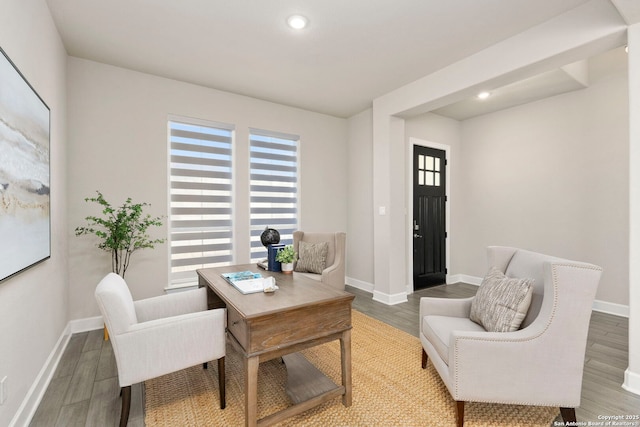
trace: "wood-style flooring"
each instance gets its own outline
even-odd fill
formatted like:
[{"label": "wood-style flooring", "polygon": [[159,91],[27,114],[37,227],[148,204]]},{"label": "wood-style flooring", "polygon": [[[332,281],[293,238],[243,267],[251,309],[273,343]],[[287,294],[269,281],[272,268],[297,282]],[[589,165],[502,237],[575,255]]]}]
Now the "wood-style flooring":
[{"label": "wood-style flooring", "polygon": [[[117,370],[110,341],[104,341],[102,329],[73,335],[51,382],[30,424],[34,427],[70,426],[117,426],[120,414],[120,404]],[[612,315],[594,312],[591,319],[586,355],[581,406],[576,410],[578,421],[599,421],[598,415],[631,415],[640,414],[640,397],[621,389],[624,373],[628,365],[628,319]],[[419,299],[425,296],[460,298],[474,295],[478,287],[466,284],[440,285],[410,294],[407,302],[391,306],[373,301],[370,293],[347,286],[347,291],[357,295],[352,306],[357,310],[418,337],[418,321]],[[144,389],[139,383],[132,387],[132,402],[129,427],[144,426]],[[416,363],[420,364],[420,354],[415,354]]]}]

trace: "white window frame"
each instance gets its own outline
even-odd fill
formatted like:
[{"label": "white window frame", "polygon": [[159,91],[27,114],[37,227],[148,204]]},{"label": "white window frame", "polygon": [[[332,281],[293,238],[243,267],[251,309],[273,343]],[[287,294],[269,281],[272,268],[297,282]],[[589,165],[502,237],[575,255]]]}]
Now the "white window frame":
[{"label": "white window frame", "polygon": [[[300,137],[296,135],[253,128],[249,128],[249,195],[250,251],[251,263],[266,258],[266,249],[262,248],[260,240],[260,235],[266,226],[276,229],[280,232],[282,244],[292,244],[293,231],[299,228],[300,217]],[[254,136],[266,140],[261,142],[265,145],[271,143],[276,144],[281,143],[290,144],[294,147],[293,154],[295,171],[292,172],[294,180],[287,184],[286,180],[290,180],[292,176],[287,176],[284,181],[273,180],[274,185],[287,187],[291,183],[293,190],[293,206],[274,206],[279,214],[256,213],[256,209],[263,209],[267,206],[255,204],[254,199],[261,193],[271,194],[263,189],[270,184],[268,181],[256,180],[255,170],[252,165],[254,144]],[[273,167],[282,166],[283,170],[278,174],[289,175],[285,170],[291,168],[291,162],[286,161],[287,151],[268,154],[272,159],[261,159]],[[272,194],[275,199],[282,198],[283,194]],[[262,191],[256,191],[256,186],[263,187]],[[290,214],[294,214],[293,221],[290,221]],[[274,205],[279,204],[274,199]]]},{"label": "white window frame", "polygon": [[[220,257],[228,259],[218,262],[204,263],[194,268],[200,268],[234,264],[234,228],[235,224],[234,203],[236,197],[235,190],[235,152],[234,148],[235,138],[235,126],[228,124],[192,118],[170,115],[167,122],[168,160],[168,233],[169,237],[168,252],[169,285],[167,290],[174,290],[187,287],[197,286],[197,276],[194,270],[187,271],[182,274],[173,270],[174,255],[173,250],[175,241],[171,240],[174,233],[173,221],[175,220],[174,212],[181,207],[175,205],[172,199],[175,185],[174,176],[172,170],[172,123],[196,127],[214,129],[228,133],[228,168],[220,167],[227,170],[228,178],[203,178],[204,183],[212,184],[210,189],[201,185],[202,191],[210,197],[214,195],[227,194],[228,200],[222,207],[215,206],[212,201],[199,206],[204,209],[209,208],[206,214],[200,215],[203,221],[212,220],[227,221],[227,225],[205,228],[208,233],[222,233],[226,238],[212,239],[206,244],[202,241],[203,249],[211,249],[202,253],[209,252],[210,257]],[[203,232],[202,223],[190,231],[198,233]],[[181,231],[185,232],[191,230],[180,226]],[[226,147],[221,149],[221,153],[227,151]],[[186,192],[197,190],[181,189]],[[216,156],[216,153],[203,154]],[[222,255],[213,255],[221,251]],[[216,172],[208,171],[216,176]],[[210,181],[220,181],[218,184]],[[220,190],[213,190],[218,186]],[[223,171],[218,174],[225,175]],[[195,242],[202,239],[194,239]]]}]

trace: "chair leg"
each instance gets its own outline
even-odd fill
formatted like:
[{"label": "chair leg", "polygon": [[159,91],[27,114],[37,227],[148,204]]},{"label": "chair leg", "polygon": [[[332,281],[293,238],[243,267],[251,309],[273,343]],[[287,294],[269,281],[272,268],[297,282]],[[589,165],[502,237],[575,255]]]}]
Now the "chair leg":
[{"label": "chair leg", "polygon": [[226,404],[226,389],[225,382],[226,384],[225,377],[225,358],[223,355],[218,361],[218,373],[219,379],[220,401],[220,408],[225,410]]},{"label": "chair leg", "polygon": [[206,369],[204,370],[208,369],[208,362],[204,362],[203,365],[203,369]]},{"label": "chair leg", "polygon": [[427,355],[423,347],[422,352],[422,369],[426,369],[427,365],[428,356]]},{"label": "chair leg", "polygon": [[126,427],[128,421],[130,409],[131,401],[131,386],[121,387],[122,405],[121,415],[120,422],[120,427]]},{"label": "chair leg", "polygon": [[463,401],[456,401],[457,409],[457,427],[463,427],[464,423],[464,408],[465,402]]},{"label": "chair leg", "polygon": [[570,422],[575,423],[577,422],[576,414],[575,412],[575,408],[572,408],[560,407],[560,411],[565,425],[568,425]]}]

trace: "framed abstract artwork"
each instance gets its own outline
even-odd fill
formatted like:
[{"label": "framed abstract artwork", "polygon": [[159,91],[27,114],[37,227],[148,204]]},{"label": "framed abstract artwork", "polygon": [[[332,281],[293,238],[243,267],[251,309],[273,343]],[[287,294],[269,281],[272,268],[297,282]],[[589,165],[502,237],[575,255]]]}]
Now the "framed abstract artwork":
[{"label": "framed abstract artwork", "polygon": [[0,259],[0,282],[50,257],[51,248],[50,217],[50,112],[49,108],[12,62],[4,51],[0,47]]}]

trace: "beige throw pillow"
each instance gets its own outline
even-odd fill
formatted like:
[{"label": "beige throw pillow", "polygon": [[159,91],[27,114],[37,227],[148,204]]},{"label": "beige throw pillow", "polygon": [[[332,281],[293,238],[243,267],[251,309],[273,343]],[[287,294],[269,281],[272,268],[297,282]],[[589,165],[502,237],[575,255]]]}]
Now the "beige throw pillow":
[{"label": "beige throw pillow", "polygon": [[298,250],[299,254],[299,258],[296,264],[295,272],[307,272],[319,274],[325,269],[328,250],[328,242],[312,243],[301,241],[300,240]]},{"label": "beige throw pillow", "polygon": [[484,327],[489,332],[508,332],[518,330],[526,315],[531,302],[533,287],[533,279],[525,278],[507,278],[497,267],[492,267],[482,282],[472,302],[470,319]]}]

